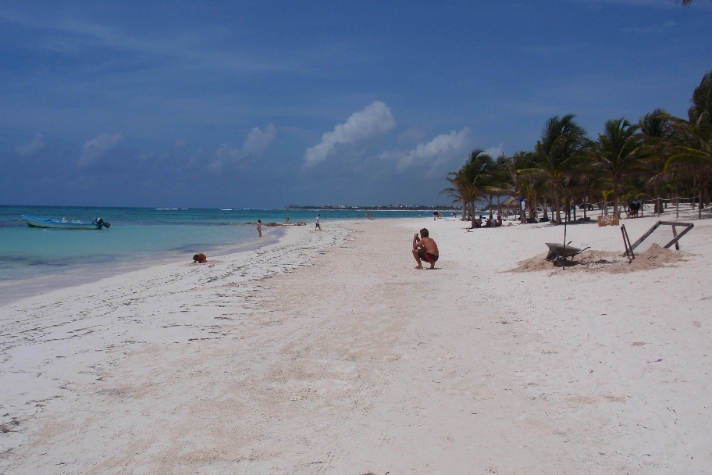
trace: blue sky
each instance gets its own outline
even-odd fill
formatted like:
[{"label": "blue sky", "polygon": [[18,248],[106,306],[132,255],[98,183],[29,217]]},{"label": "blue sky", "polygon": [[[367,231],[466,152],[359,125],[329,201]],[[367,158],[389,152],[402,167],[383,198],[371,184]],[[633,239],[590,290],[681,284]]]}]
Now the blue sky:
[{"label": "blue sky", "polygon": [[532,149],[548,117],[572,113],[593,138],[610,118],[636,120],[657,107],[685,117],[693,89],[712,66],[712,41],[708,41],[712,3],[702,0],[685,9],[668,0],[424,1],[334,2],[262,1],[190,2],[33,2],[4,0],[0,8],[0,204],[217,207],[278,207],[290,204],[428,204],[448,201],[437,193],[447,185],[445,174],[460,167],[471,150],[478,147],[499,154]]}]

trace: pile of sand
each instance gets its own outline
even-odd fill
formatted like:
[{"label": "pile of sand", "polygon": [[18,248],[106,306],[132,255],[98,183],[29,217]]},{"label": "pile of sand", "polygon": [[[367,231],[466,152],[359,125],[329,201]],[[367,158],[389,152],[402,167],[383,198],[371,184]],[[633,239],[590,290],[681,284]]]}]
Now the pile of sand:
[{"label": "pile of sand", "polygon": [[[584,252],[571,261],[566,261],[566,268],[578,271],[602,271],[612,273],[624,273],[663,267],[667,264],[673,264],[684,258],[681,252],[663,248],[657,244],[653,244],[643,253],[635,256],[633,261],[629,262],[626,256],[620,253],[590,250]],[[542,254],[519,262],[517,266],[507,272],[531,272],[547,270],[563,267],[563,263],[546,261],[546,254]]]}]

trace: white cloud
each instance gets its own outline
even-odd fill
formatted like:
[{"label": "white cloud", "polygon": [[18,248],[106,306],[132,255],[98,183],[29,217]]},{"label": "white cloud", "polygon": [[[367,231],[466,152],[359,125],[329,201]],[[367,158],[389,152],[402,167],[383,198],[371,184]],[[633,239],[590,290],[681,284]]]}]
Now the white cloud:
[{"label": "white cloud", "polygon": [[248,135],[242,149],[242,156],[256,156],[261,155],[274,140],[277,133],[276,127],[271,123],[266,126],[264,131],[262,131],[257,127],[253,128]]},{"label": "white cloud", "polygon": [[104,133],[93,139],[88,141],[83,145],[78,164],[81,166],[85,166],[90,164],[98,159],[108,151],[114,149],[124,138],[122,132],[118,132],[114,134]]},{"label": "white cloud", "polygon": [[211,171],[219,171],[227,162],[235,162],[241,159],[262,155],[276,137],[277,133],[276,127],[271,123],[265,127],[263,132],[259,127],[255,127],[249,132],[242,149],[233,148],[227,143],[222,144],[215,150],[216,160],[207,165]]},{"label": "white cloud", "polygon": [[467,152],[471,145],[471,131],[467,128],[463,128],[460,132],[453,131],[448,134],[441,134],[429,142],[419,144],[415,149],[402,153],[396,167],[400,173],[413,166],[426,166],[430,169],[433,169],[456,158],[462,158]]},{"label": "white cloud", "polygon": [[399,135],[398,139],[399,143],[417,143],[422,140],[425,136],[427,132],[426,127],[410,127]]},{"label": "white cloud", "polygon": [[27,144],[16,147],[16,153],[23,156],[27,156],[32,155],[45,147],[44,137],[43,134],[37,133],[31,142]]},{"label": "white cloud", "polygon": [[217,149],[215,153],[218,159],[229,159],[236,160],[240,155],[240,151],[235,148],[231,148],[228,143],[222,143]]},{"label": "white cloud", "polygon": [[504,154],[504,148],[502,143],[501,143],[496,147],[492,147],[485,150],[484,152],[494,159],[496,160],[499,157]]},{"label": "white cloud", "polygon": [[396,126],[395,118],[386,104],[376,101],[362,110],[352,114],[345,123],[336,125],[333,131],[324,134],[320,143],[307,149],[304,157],[306,165],[310,166],[322,162],[340,145],[351,144],[356,145],[371,142],[381,137]]}]

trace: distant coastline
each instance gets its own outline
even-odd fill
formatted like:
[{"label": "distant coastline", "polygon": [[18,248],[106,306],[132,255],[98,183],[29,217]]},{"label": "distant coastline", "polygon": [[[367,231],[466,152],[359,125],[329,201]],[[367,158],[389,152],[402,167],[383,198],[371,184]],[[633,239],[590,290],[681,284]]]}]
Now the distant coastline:
[{"label": "distant coastline", "polygon": [[302,205],[290,204],[284,209],[315,210],[322,210],[326,209],[331,210],[356,210],[360,211],[373,210],[389,211],[387,210],[400,211],[423,211],[446,210],[458,210],[458,207],[451,205],[385,205],[367,206],[327,205],[315,206],[317,205]]}]

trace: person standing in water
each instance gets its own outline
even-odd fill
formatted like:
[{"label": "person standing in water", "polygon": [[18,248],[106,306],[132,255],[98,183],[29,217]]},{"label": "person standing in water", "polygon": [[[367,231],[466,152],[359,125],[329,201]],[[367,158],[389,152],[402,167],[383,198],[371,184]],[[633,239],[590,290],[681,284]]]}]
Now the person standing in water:
[{"label": "person standing in water", "polygon": [[262,224],[261,219],[258,219],[257,224],[257,229],[258,235],[261,239],[262,235]]}]

